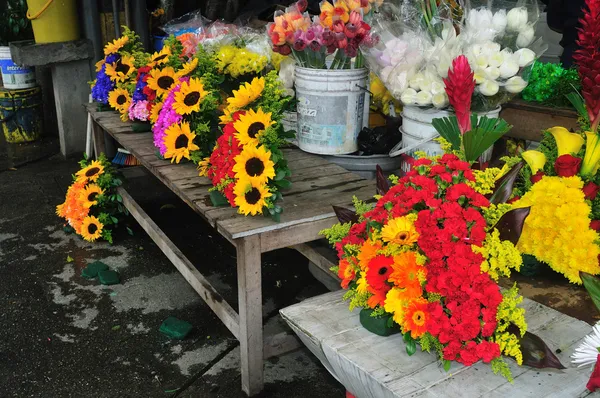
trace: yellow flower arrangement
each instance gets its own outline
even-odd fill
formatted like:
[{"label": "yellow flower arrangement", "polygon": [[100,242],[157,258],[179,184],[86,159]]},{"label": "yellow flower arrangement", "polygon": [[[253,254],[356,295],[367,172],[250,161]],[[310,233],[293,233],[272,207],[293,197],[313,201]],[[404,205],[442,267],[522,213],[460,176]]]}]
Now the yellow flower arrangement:
[{"label": "yellow flower arrangement", "polygon": [[245,215],[254,215],[262,213],[263,207],[267,205],[266,200],[271,195],[267,186],[261,183],[242,178],[236,184],[234,188],[235,199],[235,203],[239,208],[239,213]]},{"label": "yellow flower arrangement", "polygon": [[126,35],[125,35],[121,37],[114,40],[114,41],[107,44],[104,49],[104,53],[105,55],[109,55],[115,53],[116,53],[128,43],[129,39],[130,38]]},{"label": "yellow flower arrangement", "polygon": [[512,242],[500,239],[500,235],[499,230],[495,229],[486,236],[483,247],[473,246],[473,251],[482,254],[484,260],[480,267],[482,272],[488,273],[490,277],[497,281],[500,276],[510,277],[512,269],[519,271],[522,264],[522,258],[520,253]]},{"label": "yellow flower arrangement", "polygon": [[504,164],[502,168],[489,167],[484,170],[472,170],[476,180],[473,182],[469,181],[467,184],[477,191],[479,193],[485,195],[493,193],[497,180],[506,174],[509,170],[508,164]]},{"label": "yellow flower arrangement", "polygon": [[247,146],[243,148],[241,153],[234,158],[235,164],[233,167],[233,171],[238,179],[249,180],[254,184],[266,184],[269,179],[275,177],[274,163],[271,159],[271,153],[263,146],[257,147]]},{"label": "yellow flower arrangement", "polygon": [[249,83],[247,82],[237,90],[233,90],[233,96],[226,99],[228,104],[227,109],[228,113],[232,113],[239,109],[243,108],[250,104],[260,97],[264,89],[265,85],[265,78],[255,78]]},{"label": "yellow flower arrangement", "polygon": [[188,82],[184,82],[181,84],[181,88],[175,95],[175,101],[172,108],[180,115],[187,115],[193,112],[199,112],[202,101],[206,97],[208,93],[204,88],[204,86],[201,80],[196,78],[191,78]]},{"label": "yellow flower arrangement", "polygon": [[166,151],[164,155],[165,159],[171,159],[171,163],[179,163],[182,158],[190,159],[190,152],[200,148],[194,143],[195,135],[190,129],[190,126],[188,122],[184,122],[180,124],[173,124],[166,130],[164,140]]},{"label": "yellow flower arrangement", "polygon": [[235,78],[246,74],[257,73],[261,72],[268,65],[268,59],[267,57],[253,52],[245,48],[240,48],[230,45],[224,45],[215,54],[215,60],[217,68],[220,73],[229,75]]},{"label": "yellow flower arrangement", "polygon": [[522,253],[529,254],[546,263],[554,270],[565,275],[573,283],[582,284],[578,271],[582,271],[592,274],[600,274],[600,267],[597,262],[600,248],[596,243],[599,238],[598,233],[590,228],[590,206],[586,203],[584,194],[582,190],[583,182],[578,176],[564,178],[546,176],[533,185],[532,189],[514,204],[514,208],[531,207],[531,212],[525,221],[523,231],[517,247]]},{"label": "yellow flower arrangement", "polygon": [[271,113],[264,113],[260,107],[256,112],[252,109],[243,115],[240,115],[239,120],[233,123],[236,131],[235,136],[243,147],[250,144],[258,147],[260,138],[267,128],[275,124],[275,122],[271,118]]}]

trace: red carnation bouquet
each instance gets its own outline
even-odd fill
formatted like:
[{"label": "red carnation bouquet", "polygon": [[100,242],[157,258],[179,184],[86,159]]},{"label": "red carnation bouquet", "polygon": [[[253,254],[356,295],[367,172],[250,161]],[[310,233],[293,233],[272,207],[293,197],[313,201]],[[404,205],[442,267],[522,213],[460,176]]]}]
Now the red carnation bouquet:
[{"label": "red carnation bouquet", "polygon": [[[336,270],[347,292],[344,298],[350,301],[350,308],[361,307],[375,317],[389,317],[388,326],[396,325],[404,335],[407,354],[415,354],[417,342],[423,351],[437,353],[448,370],[453,360],[468,367],[480,360],[492,364],[492,370],[511,380],[511,373],[501,355],[513,357],[518,363],[539,367],[561,367],[560,363],[544,343],[527,332],[524,309],[517,307],[522,300],[516,287],[502,292],[496,280],[502,276],[509,276],[512,269],[518,270],[523,260],[515,246],[529,209],[506,210],[511,207],[492,203],[475,189],[476,181],[469,164],[449,153],[438,159],[418,159],[405,177],[392,179],[395,184],[390,189],[380,173],[378,184],[380,196],[374,207],[356,200],[356,213],[338,208],[336,212],[342,223],[322,232],[336,248],[340,261]],[[531,355],[532,339],[537,342],[538,355]]]}]

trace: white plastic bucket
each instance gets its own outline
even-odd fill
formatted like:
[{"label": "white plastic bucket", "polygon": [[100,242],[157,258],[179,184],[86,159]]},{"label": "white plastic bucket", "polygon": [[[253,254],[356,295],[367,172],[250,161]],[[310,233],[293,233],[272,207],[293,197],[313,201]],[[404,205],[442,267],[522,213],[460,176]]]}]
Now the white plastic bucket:
[{"label": "white plastic bucket", "polygon": [[[402,113],[402,125],[400,129],[402,133],[402,148],[406,148],[415,144],[428,138],[437,136],[437,132],[432,124],[433,119],[447,117],[451,115],[449,111],[430,109],[421,109],[417,107],[405,106]],[[412,157],[416,151],[424,152],[429,156],[438,156],[444,154],[438,142],[432,140],[418,146],[407,152],[405,154]],[[486,116],[490,118],[498,118],[502,107],[499,107],[489,112],[477,113],[479,117]],[[481,157],[483,162],[490,161],[493,150],[492,147],[483,153]],[[403,162],[402,167],[403,171],[408,171],[410,167],[409,163]]]},{"label": "white plastic bucket", "polygon": [[300,148],[306,152],[329,155],[348,154],[358,151],[357,138],[359,133],[368,119],[365,115],[366,92],[368,73],[367,68],[342,70],[310,69],[297,66],[295,70],[298,123],[297,137]]},{"label": "white plastic bucket", "polygon": [[[282,125],[285,132],[294,131],[292,132],[297,132],[298,128],[297,112],[289,112],[287,111],[283,113],[283,116],[280,122]],[[292,138],[285,139],[289,142],[295,145],[298,145],[298,141],[296,136]]]},{"label": "white plastic bucket", "polygon": [[36,86],[36,82],[34,70],[32,67],[22,66],[15,64],[12,60],[9,47],[5,46],[0,46],[0,68],[4,87],[8,89],[21,89],[32,88]]}]

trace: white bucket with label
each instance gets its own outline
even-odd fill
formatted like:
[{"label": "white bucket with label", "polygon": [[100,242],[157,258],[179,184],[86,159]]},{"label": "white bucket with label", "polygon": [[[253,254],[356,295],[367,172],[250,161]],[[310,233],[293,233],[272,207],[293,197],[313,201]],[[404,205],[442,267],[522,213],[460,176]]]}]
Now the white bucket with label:
[{"label": "white bucket with label", "polygon": [[295,72],[295,79],[297,103],[298,126],[297,135],[299,147],[306,152],[329,155],[349,154],[358,151],[357,138],[368,118],[365,117],[365,107],[368,72],[367,68],[340,70],[312,69],[296,67]]},{"label": "white bucket with label", "polygon": [[9,46],[0,46],[0,68],[4,87],[8,89],[21,89],[32,88],[36,86],[36,81],[33,67],[21,66],[15,64],[12,60]]},{"label": "white bucket with label", "polygon": [[[402,141],[401,148],[407,148],[412,147],[422,141],[426,141],[406,152],[406,155],[413,157],[415,152],[424,152],[429,156],[439,156],[445,154],[438,142],[433,140],[439,136],[432,124],[433,119],[448,117],[452,115],[450,112],[444,110],[428,109],[423,109],[412,106],[405,106],[402,113],[402,125],[400,129],[402,133]],[[501,107],[489,112],[477,113],[480,116],[486,116],[489,118],[498,118],[500,113]],[[488,162],[491,158],[493,148],[491,147],[481,155],[483,162]],[[403,163],[402,169],[407,172],[411,166],[407,163]]]}]

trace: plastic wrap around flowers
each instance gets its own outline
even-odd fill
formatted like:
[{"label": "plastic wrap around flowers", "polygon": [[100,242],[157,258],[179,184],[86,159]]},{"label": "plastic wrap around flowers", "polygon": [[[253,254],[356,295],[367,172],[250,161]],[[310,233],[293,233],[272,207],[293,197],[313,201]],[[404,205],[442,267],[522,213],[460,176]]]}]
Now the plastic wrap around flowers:
[{"label": "plastic wrap around flowers", "polygon": [[451,360],[469,366],[480,360],[492,364],[493,371],[511,379],[510,371],[500,355],[512,356],[520,365],[524,362],[520,342],[526,331],[525,311],[517,306],[522,300],[516,287],[502,292],[496,281],[501,276],[508,276],[513,269],[518,270],[522,262],[521,257],[512,241],[504,240],[495,226],[504,212],[475,190],[476,179],[467,162],[460,161],[457,156],[447,154],[437,160],[419,159],[405,177],[398,179],[388,191],[383,190],[374,208],[359,201],[355,203],[357,214],[350,216],[337,210],[350,223],[340,224],[323,232],[336,247],[339,258],[338,274],[343,288],[348,290],[344,297],[350,301],[350,308],[359,307],[374,309],[372,316],[391,315],[396,326],[402,330],[409,355],[415,353],[415,344],[419,343],[423,351],[435,351],[448,367]]}]

